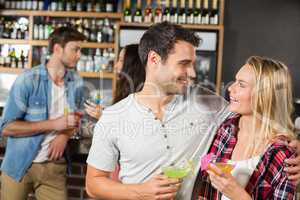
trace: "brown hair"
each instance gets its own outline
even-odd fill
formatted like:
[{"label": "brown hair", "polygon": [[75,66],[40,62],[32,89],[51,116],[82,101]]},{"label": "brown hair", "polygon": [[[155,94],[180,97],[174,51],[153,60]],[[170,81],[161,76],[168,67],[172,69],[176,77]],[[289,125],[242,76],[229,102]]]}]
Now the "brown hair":
[{"label": "brown hair", "polygon": [[52,54],[54,45],[57,44],[61,45],[63,48],[68,42],[73,41],[82,41],[86,40],[86,37],[84,35],[74,28],[69,26],[67,27],[61,27],[54,30],[50,35],[48,41],[49,42],[48,49],[50,54]]}]

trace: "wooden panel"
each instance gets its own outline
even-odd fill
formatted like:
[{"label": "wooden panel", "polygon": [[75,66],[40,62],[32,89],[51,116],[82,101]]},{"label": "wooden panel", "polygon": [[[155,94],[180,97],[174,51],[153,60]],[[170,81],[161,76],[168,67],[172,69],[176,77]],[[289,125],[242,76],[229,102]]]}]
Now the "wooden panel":
[{"label": "wooden panel", "polygon": [[21,45],[28,44],[29,46],[29,40],[14,39],[2,39],[1,37],[0,42],[0,44],[23,44]]},{"label": "wooden panel", "polygon": [[[115,44],[113,43],[104,43],[88,42],[83,42],[82,44],[82,48],[100,48],[104,49],[109,48],[114,48],[115,46]],[[34,46],[46,46],[48,45],[48,41],[46,40],[34,40],[30,41],[30,44]]]},{"label": "wooden panel", "polygon": [[0,73],[5,73],[18,74],[22,73],[24,70],[25,69],[13,68],[0,66]]},{"label": "wooden panel", "polygon": [[109,79],[113,79],[115,78],[115,74],[111,72],[107,72],[101,71],[103,72],[79,72],[80,76],[87,78],[98,78]]}]

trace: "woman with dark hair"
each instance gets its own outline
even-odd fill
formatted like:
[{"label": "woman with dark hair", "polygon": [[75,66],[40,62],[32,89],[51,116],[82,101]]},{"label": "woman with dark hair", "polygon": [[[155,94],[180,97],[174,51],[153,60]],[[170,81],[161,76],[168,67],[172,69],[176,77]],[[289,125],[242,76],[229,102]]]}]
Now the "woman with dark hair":
[{"label": "woman with dark hair", "polygon": [[140,59],[138,55],[138,44],[131,44],[126,46],[121,50],[116,66],[115,66],[118,74],[119,74],[117,83],[116,94],[113,103],[116,103],[121,100],[128,96],[129,94],[134,93],[140,91],[143,86],[143,84],[145,80],[145,70],[141,63]]},{"label": "woman with dark hair", "polygon": [[[138,53],[138,44],[131,44],[126,46],[120,51],[115,67],[115,69],[118,74],[118,78],[116,88],[116,94],[113,100],[113,104],[118,102],[126,97],[130,94],[139,91],[142,87],[145,80],[145,70],[140,61]],[[102,112],[102,107],[93,103],[88,103],[90,104],[85,104],[85,109],[88,115],[96,119],[100,119]]]}]

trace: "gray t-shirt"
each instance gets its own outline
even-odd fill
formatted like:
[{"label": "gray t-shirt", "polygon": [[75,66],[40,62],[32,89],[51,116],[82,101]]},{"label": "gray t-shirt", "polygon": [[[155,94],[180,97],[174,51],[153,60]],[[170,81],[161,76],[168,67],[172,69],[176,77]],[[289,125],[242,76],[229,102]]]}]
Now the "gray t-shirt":
[{"label": "gray t-shirt", "polygon": [[156,174],[160,174],[163,166],[175,165],[185,160],[192,160],[195,167],[195,172],[186,177],[177,196],[177,199],[190,199],[193,187],[200,166],[199,157],[207,152],[213,138],[216,128],[228,113],[225,109],[227,104],[223,99],[214,95],[208,95],[196,96],[188,98],[181,95],[174,96],[172,100],[166,107],[163,121],[157,120],[151,110],[138,103],[133,93],[120,102],[104,110],[103,115],[96,125],[94,132],[93,140],[87,161],[87,163],[97,169],[112,172],[119,160],[120,167],[119,177],[122,183],[141,183],[146,181]]}]

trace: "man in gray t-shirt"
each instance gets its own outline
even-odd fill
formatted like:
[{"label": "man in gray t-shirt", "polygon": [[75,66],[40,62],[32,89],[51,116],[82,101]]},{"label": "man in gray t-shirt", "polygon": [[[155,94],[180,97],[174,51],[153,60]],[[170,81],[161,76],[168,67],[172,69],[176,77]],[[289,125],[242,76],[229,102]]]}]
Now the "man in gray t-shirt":
[{"label": "man in gray t-shirt", "polygon": [[[130,95],[120,102],[104,110],[103,114],[95,128],[92,146],[88,157],[87,184],[87,192],[91,197],[105,199],[170,199],[174,198],[181,199],[190,199],[199,164],[199,157],[207,151],[212,140],[217,126],[228,113],[224,110],[226,106],[220,97],[213,95],[197,95],[197,89],[187,90],[191,79],[195,78],[194,66],[196,58],[195,49],[198,45],[199,39],[191,32],[177,25],[164,22],[150,27],[143,36],[139,45],[139,55],[146,72],[146,78],[144,86],[140,92]],[[161,175],[162,166],[179,165],[187,160],[192,161],[195,168],[195,173],[191,173],[184,180],[170,179]],[[121,183],[109,179],[109,175],[114,169],[118,161],[120,165],[120,176]]]}]

